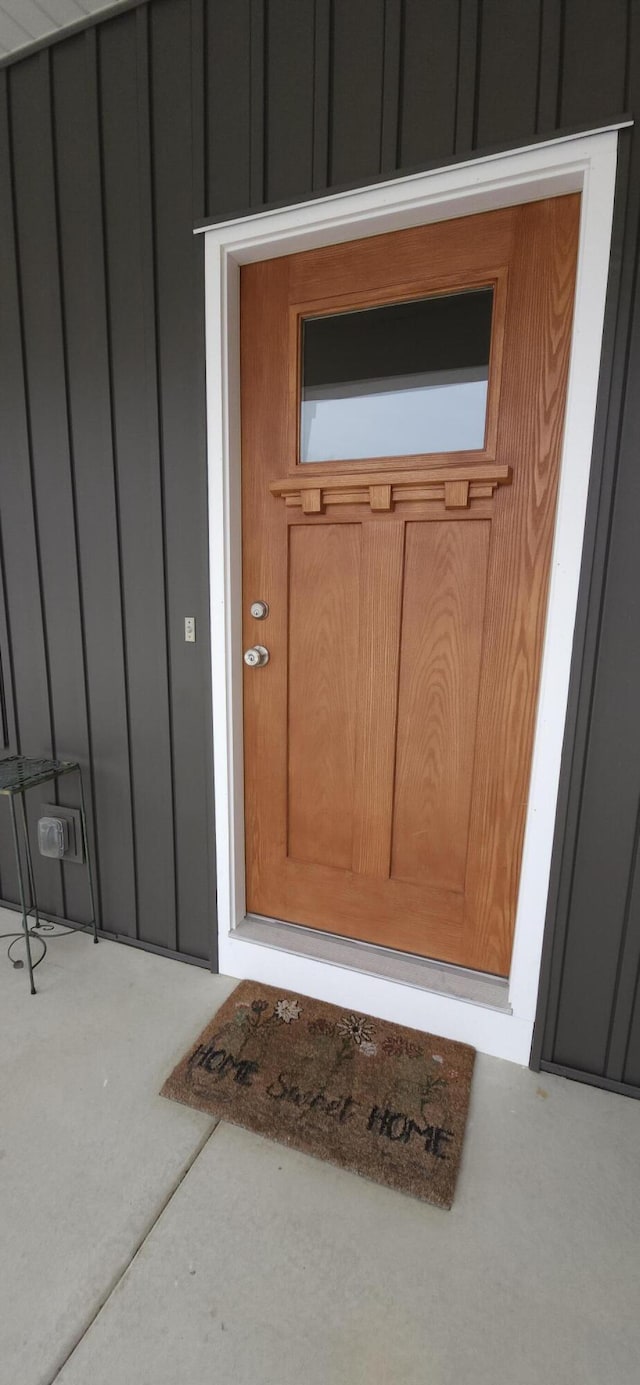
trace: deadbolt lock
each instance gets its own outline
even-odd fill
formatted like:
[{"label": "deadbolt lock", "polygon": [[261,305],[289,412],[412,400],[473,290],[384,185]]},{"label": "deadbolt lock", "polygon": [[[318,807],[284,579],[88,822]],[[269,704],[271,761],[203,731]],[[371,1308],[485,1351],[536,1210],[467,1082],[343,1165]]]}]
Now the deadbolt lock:
[{"label": "deadbolt lock", "polygon": [[251,604],[250,613],[253,618],[257,620],[263,620],[269,615],[269,608],[268,603],[261,601],[256,601]]},{"label": "deadbolt lock", "polygon": [[246,650],[244,654],[244,661],[247,666],[252,668],[265,666],[268,662],[270,657],[269,652],[264,646],[257,645]]}]

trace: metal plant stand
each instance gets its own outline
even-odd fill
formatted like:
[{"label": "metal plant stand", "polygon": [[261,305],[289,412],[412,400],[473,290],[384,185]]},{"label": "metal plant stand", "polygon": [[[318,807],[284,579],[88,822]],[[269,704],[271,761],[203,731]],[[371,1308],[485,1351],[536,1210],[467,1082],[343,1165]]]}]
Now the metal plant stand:
[{"label": "metal plant stand", "polygon": [[[84,791],[79,762],[20,756],[15,755],[0,759],[0,794],[9,797],[23,927],[31,994],[36,994],[34,979],[34,965],[31,952],[31,931],[28,919],[33,912],[36,930],[41,928],[37,900],[25,805],[25,793],[30,789],[70,773],[77,772],[80,786],[80,813],[84,859],[87,867],[92,927],[94,944],[98,942],[93,879],[87,831]],[[25,887],[19,837],[18,818],[21,824],[24,843],[28,891]],[[16,799],[19,799],[19,815],[16,811]]]}]

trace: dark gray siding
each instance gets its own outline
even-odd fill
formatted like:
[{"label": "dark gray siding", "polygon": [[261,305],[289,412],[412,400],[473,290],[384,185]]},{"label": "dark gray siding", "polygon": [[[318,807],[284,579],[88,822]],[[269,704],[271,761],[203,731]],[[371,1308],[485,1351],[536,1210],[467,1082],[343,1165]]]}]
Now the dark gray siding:
[{"label": "dark gray siding", "polygon": [[[8,636],[2,649],[11,746],[79,758],[87,770],[97,853],[102,924],[108,931],[198,959],[210,958],[215,914],[212,857],[210,708],[204,441],[201,259],[192,235],[193,220],[203,212],[202,177],[194,179],[190,90],[194,50],[190,6],[166,0],[72,36],[0,72],[0,159],[2,348],[2,553]],[[59,916],[85,919],[88,904],[83,872],[38,861],[38,882],[44,906]],[[17,897],[5,811],[1,820],[0,887],[5,900]],[[196,615],[198,643],[184,644],[183,619]]]},{"label": "dark gray siding", "polygon": [[[201,244],[190,235],[194,220],[242,212],[497,147],[519,144],[640,111],[640,4],[638,0],[267,0],[150,0],[0,71],[0,415],[2,422],[0,645],[4,687],[0,731],[12,747],[80,756],[89,773],[104,928],[200,960],[210,954],[213,928],[210,709],[207,593]],[[546,1065],[630,1090],[640,1085],[640,886],[636,870],[640,789],[640,471],[640,306],[637,281],[640,216],[640,143],[623,135],[603,370],[555,854],[536,1057]],[[39,863],[39,884],[51,911],[82,919],[87,907],[80,874]],[[3,898],[16,898],[5,823],[0,832],[0,879]],[[182,623],[185,614],[197,615],[198,643],[184,645]]]}]

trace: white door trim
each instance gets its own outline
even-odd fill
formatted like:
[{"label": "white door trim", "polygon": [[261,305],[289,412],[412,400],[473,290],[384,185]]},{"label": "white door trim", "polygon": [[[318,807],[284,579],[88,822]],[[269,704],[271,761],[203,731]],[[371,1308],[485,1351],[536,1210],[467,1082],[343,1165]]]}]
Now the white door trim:
[{"label": "white door trim", "polygon": [[[529,1059],[537,996],[584,529],[610,251],[618,136],[618,126],[426,173],[419,174],[204,228],[211,625],[219,948],[219,970],[231,976],[250,977],[471,1043],[482,1051],[525,1064]],[[577,285],[554,546],[509,994],[510,1014],[292,952],[260,945],[235,931],[246,918],[245,889],[242,720],[239,287],[241,264],[431,222],[576,191],[582,194]]]}]

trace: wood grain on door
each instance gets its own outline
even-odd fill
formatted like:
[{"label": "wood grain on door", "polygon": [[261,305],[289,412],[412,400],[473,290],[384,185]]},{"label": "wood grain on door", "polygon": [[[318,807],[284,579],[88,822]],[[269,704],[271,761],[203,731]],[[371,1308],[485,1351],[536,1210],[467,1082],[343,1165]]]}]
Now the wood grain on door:
[{"label": "wood grain on door", "polygon": [[[249,605],[258,599],[270,605],[259,635],[270,651],[270,664],[245,673],[245,805],[248,908],[251,912],[503,975],[508,974],[518,890],[561,447],[578,233],[579,197],[567,196],[245,266],[241,274],[241,343],[244,635],[247,646],[257,641]],[[306,462],[299,461],[303,321],[482,288],[493,289],[493,306],[484,446],[477,449]],[[342,409],[351,387],[340,384],[332,390]],[[375,381],[361,388],[364,396],[388,387]],[[462,382],[470,375],[458,366],[447,378]]]}]

